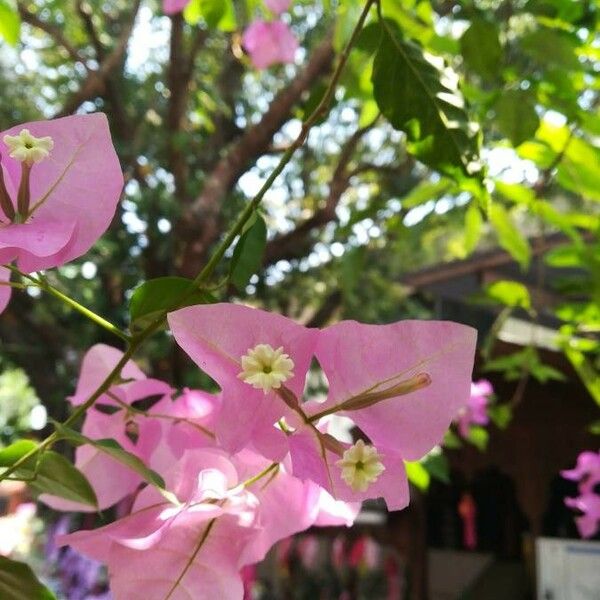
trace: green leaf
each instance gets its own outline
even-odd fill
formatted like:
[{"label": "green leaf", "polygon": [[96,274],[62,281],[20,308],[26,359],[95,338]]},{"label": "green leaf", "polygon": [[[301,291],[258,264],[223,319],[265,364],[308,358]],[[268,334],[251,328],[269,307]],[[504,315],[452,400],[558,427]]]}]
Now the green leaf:
[{"label": "green leaf", "polygon": [[464,248],[464,249],[467,256],[473,252],[477,246],[481,236],[483,220],[479,208],[475,203],[471,203],[468,208],[465,214]]},{"label": "green leaf", "polygon": [[587,428],[589,432],[595,435],[600,435],[600,420],[598,420],[594,422]]},{"label": "green leaf", "polygon": [[9,0],[0,0],[0,35],[9,45],[14,46],[18,43],[20,36],[21,20],[15,3]]},{"label": "green leaf", "polygon": [[430,475],[432,477],[444,483],[450,483],[450,476],[448,460],[445,455],[441,452],[434,453],[432,452],[425,457],[421,462],[422,465]]},{"label": "green leaf", "polygon": [[509,404],[496,404],[488,407],[487,411],[490,418],[495,423],[498,428],[502,429],[506,429],[510,422],[512,418],[512,410]]},{"label": "green leaf", "polygon": [[476,174],[482,169],[478,157],[479,149],[479,138],[477,130],[469,120],[464,108],[464,100],[458,89],[456,75],[441,65],[435,65],[426,59],[420,47],[404,39],[395,23],[387,19],[382,22],[382,39],[374,61],[372,78],[375,99],[381,111],[395,128],[406,132],[408,140],[407,147],[410,152],[425,164],[457,179]]},{"label": "green leaf", "polygon": [[56,600],[56,597],[49,589],[42,585],[28,565],[24,563],[11,560],[3,556],[0,556],[0,597],[3,600]]},{"label": "green leaf", "polygon": [[600,374],[588,360],[583,353],[575,349],[568,347],[564,349],[565,354],[577,373],[595,402],[600,406]]},{"label": "green leaf", "polygon": [[460,40],[460,49],[467,66],[483,77],[493,79],[498,76],[498,72],[503,56],[503,50],[499,40],[498,29],[496,25],[481,19],[475,19],[462,36]]},{"label": "green leaf", "polygon": [[488,431],[484,428],[479,426],[471,426],[468,437],[469,441],[481,451],[485,451],[487,447],[489,439],[489,435]]},{"label": "green leaf", "polygon": [[[88,505],[97,506],[97,500],[94,490],[84,475],[63,456],[53,451],[47,450],[37,454],[24,462],[12,475],[13,478],[26,481],[33,490],[39,493],[45,493]],[[11,467],[15,462],[37,446],[34,442],[27,440],[20,440],[0,451],[0,467]]]},{"label": "green leaf", "polygon": [[524,52],[533,58],[538,62],[549,67],[559,67],[570,71],[582,69],[582,65],[577,58],[576,51],[577,42],[575,37],[563,32],[545,27],[541,27],[536,30],[527,34],[521,38],[521,45]]},{"label": "green leaf", "polygon": [[37,447],[37,444],[31,440],[21,439],[0,450],[0,467],[8,467],[13,465],[18,460]]},{"label": "green leaf", "polygon": [[91,445],[99,451],[107,455],[140,475],[144,481],[162,490],[165,490],[165,483],[160,475],[146,466],[138,457],[122,448],[122,447],[115,439],[91,439],[77,432],[58,423],[54,423],[57,432],[60,437],[75,445]]},{"label": "green leaf", "polygon": [[500,132],[516,147],[533,137],[539,126],[540,122],[539,118],[535,109],[535,96],[526,90],[505,90],[500,96],[495,105],[496,117],[496,123]]},{"label": "green leaf", "polygon": [[527,287],[519,282],[505,280],[501,280],[491,283],[486,287],[485,292],[491,299],[509,307],[519,307],[527,310],[531,310],[531,301],[529,291]]},{"label": "green leaf", "polygon": [[450,429],[446,433],[443,440],[442,445],[449,449],[457,449],[462,447],[462,442],[460,437]]},{"label": "green leaf", "polygon": [[511,254],[524,270],[528,267],[531,257],[531,251],[528,241],[523,236],[512,220],[508,212],[498,203],[494,203],[490,208],[489,213],[489,218],[497,234],[500,245]]},{"label": "green leaf", "polygon": [[192,0],[186,7],[184,11],[184,19],[191,24],[197,24],[202,18],[207,26],[212,29],[217,29],[227,32],[234,31],[237,26],[234,7],[232,0]]},{"label": "green leaf", "polygon": [[425,492],[428,488],[430,483],[430,475],[422,464],[419,461],[411,462],[404,461],[407,476],[409,481],[418,488]]},{"label": "green leaf", "polygon": [[[168,276],[149,280],[141,284],[134,292],[130,301],[129,309],[132,328],[143,328],[157,317],[160,312],[178,306],[178,300],[187,294],[193,283],[191,279],[173,276]],[[208,295],[203,290],[195,290],[180,306],[187,306],[201,303],[205,303],[209,301]]]},{"label": "green leaf", "polygon": [[239,291],[243,291],[247,284],[251,276],[259,270],[262,264],[267,237],[267,230],[265,222],[262,216],[257,213],[256,219],[251,227],[244,233],[240,237],[236,245],[231,262],[230,277],[230,281]]}]

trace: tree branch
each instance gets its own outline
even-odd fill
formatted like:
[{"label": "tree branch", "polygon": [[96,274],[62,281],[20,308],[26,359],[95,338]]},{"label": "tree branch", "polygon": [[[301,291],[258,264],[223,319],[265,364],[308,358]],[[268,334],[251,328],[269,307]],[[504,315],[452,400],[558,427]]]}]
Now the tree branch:
[{"label": "tree branch", "polygon": [[183,243],[182,259],[178,269],[184,274],[189,276],[197,272],[210,246],[218,237],[220,232],[219,218],[222,199],[233,187],[239,178],[245,171],[249,163],[265,153],[269,146],[273,136],[287,120],[291,109],[300,98],[303,92],[311,87],[315,80],[330,68],[334,54],[331,41],[328,37],[314,52],[307,66],[289,85],[277,95],[259,123],[249,128],[218,163],[206,179],[202,193],[183,213],[179,225],[180,238]]},{"label": "tree branch", "polygon": [[356,130],[343,147],[329,187],[329,192],[324,206],[316,211],[311,217],[298,225],[294,230],[278,236],[271,240],[266,246],[264,260],[264,265],[269,265],[281,260],[287,260],[304,256],[313,244],[310,237],[313,232],[336,219],[336,210],[342,196],[348,187],[355,170],[350,170],[349,166],[360,139],[375,125],[377,118],[372,123]]},{"label": "tree branch", "polygon": [[30,11],[19,1],[18,9],[21,19],[30,25],[44,32],[50,36],[58,46],[65,50],[67,54],[71,57],[74,62],[80,63],[88,70],[87,64],[79,52],[67,39],[63,34],[60,28],[50,23],[43,21],[35,14]]},{"label": "tree branch", "polygon": [[135,0],[130,16],[129,20],[125,26],[115,46],[100,64],[100,66],[97,70],[91,71],[78,92],[69,99],[64,107],[57,116],[65,116],[76,111],[79,106],[84,102],[105,93],[108,79],[114,70],[122,61],[125,55],[129,40],[131,36],[139,8],[142,0]]}]

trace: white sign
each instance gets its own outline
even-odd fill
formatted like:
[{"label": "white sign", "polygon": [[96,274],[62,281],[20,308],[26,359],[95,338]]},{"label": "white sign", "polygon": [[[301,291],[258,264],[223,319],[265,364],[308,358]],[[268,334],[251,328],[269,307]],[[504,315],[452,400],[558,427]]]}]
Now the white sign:
[{"label": "white sign", "polygon": [[538,538],[536,542],[537,566],[537,580],[538,600],[600,600],[600,542],[589,542],[577,540],[569,540],[549,538]]}]

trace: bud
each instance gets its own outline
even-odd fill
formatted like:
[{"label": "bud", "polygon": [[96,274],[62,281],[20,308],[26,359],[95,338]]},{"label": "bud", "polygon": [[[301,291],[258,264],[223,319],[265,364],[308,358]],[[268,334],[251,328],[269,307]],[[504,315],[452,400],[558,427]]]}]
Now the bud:
[{"label": "bud", "polygon": [[367,408],[384,400],[408,394],[428,386],[431,384],[431,377],[426,373],[420,373],[409,379],[398,383],[391,387],[378,392],[367,392],[356,396],[346,401],[339,406],[339,410],[350,411]]},{"label": "bud", "polygon": [[15,217],[15,210],[5,185],[3,169],[1,163],[1,154],[0,156],[0,207],[8,219],[12,222]]}]

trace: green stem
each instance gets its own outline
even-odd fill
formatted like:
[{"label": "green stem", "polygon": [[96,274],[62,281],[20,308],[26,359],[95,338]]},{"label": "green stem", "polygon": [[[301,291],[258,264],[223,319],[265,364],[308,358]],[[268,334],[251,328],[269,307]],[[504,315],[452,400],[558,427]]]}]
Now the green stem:
[{"label": "green stem", "polygon": [[9,269],[32,283],[30,285],[42,290],[53,296],[61,301],[98,325],[125,341],[129,343],[130,336],[121,330],[109,321],[99,315],[58,290],[46,281],[42,279],[37,279],[29,274],[21,272],[18,268],[11,265],[6,265]]}]

